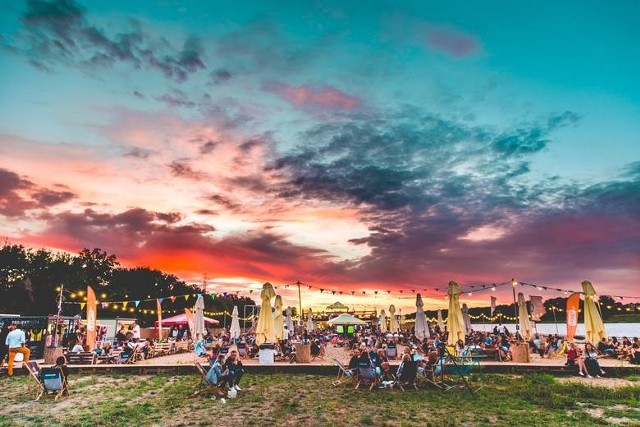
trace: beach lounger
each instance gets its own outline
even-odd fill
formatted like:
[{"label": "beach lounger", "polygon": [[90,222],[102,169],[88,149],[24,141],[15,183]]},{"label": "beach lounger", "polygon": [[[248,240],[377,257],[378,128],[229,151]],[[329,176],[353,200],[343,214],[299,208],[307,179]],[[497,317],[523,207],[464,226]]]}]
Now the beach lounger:
[{"label": "beach lounger", "polygon": [[359,388],[361,384],[369,385],[369,391],[373,390],[375,387],[379,385],[379,379],[374,367],[370,366],[359,366],[358,369],[359,373],[358,382],[355,387],[355,390]]},{"label": "beach lounger", "polygon": [[40,392],[36,399],[39,400],[44,395],[45,397],[49,396],[53,396],[55,401],[56,400],[65,394],[69,393],[67,382],[62,371],[59,367],[45,367],[40,370],[40,377],[39,377],[42,387]]},{"label": "beach lounger", "polygon": [[335,386],[351,381],[354,381],[356,377],[355,371],[344,366],[341,362],[334,358],[333,357],[333,362],[338,368],[338,372],[337,379],[331,384]]},{"label": "beach lounger", "polygon": [[418,388],[416,382],[418,370],[418,365],[416,361],[404,361],[400,366],[398,370],[397,377],[394,386],[398,386],[402,391],[406,391],[404,387],[413,387],[416,391]]},{"label": "beach lounger", "polygon": [[208,380],[207,375],[208,370],[197,360],[194,364],[197,370],[200,375],[200,379],[198,383],[198,387],[194,395],[194,396],[210,388],[213,390],[214,394],[218,397],[223,397],[226,393],[225,387],[222,387],[216,384],[213,384]]}]

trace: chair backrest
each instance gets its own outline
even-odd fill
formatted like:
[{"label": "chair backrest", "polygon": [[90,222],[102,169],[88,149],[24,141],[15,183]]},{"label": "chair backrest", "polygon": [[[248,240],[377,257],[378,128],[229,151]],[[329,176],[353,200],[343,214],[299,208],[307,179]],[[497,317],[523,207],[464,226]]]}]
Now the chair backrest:
[{"label": "chair backrest", "polygon": [[31,375],[36,377],[39,378],[41,369],[37,361],[33,360],[31,360],[25,363]]},{"label": "chair backrest", "polygon": [[243,357],[247,355],[247,347],[245,343],[238,343],[237,346],[239,356]]},{"label": "chair backrest", "polygon": [[348,370],[341,362],[334,358],[333,357],[333,361],[334,363],[345,376],[347,376],[351,377],[352,375],[352,371]]},{"label": "chair backrest", "polygon": [[54,367],[46,367],[41,369],[40,374],[41,382],[46,391],[57,391],[61,390],[64,386],[64,377],[62,372],[60,368]]},{"label": "chair backrest", "polygon": [[388,346],[386,349],[387,358],[388,357],[390,357],[395,358],[397,355],[397,348],[395,345],[392,347]]},{"label": "chair backrest", "polygon": [[358,366],[360,377],[364,379],[375,379],[376,377],[376,373],[375,368],[374,368],[370,366]]},{"label": "chair backrest", "polygon": [[229,347],[221,347],[218,354],[221,355],[227,355],[229,352]]},{"label": "chair backrest", "polygon": [[417,361],[404,361],[402,364],[402,368],[400,374],[400,381],[411,381],[415,379],[417,374]]}]

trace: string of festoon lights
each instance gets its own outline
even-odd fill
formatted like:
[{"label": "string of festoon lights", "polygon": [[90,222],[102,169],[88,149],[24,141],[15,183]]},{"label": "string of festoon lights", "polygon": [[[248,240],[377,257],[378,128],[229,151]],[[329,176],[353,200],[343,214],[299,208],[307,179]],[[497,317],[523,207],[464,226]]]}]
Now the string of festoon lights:
[{"label": "string of festoon lights", "polygon": [[[137,299],[107,300],[105,293],[101,294],[98,303],[100,308],[132,313],[157,314],[157,309],[143,307],[147,302],[159,302],[160,306],[166,301],[174,303],[181,298],[186,302],[201,295],[202,297],[211,299],[232,297],[237,299],[242,293],[248,296],[260,291],[255,289],[241,289],[222,292],[205,292],[163,296],[154,298],[149,295],[145,298]],[[287,289],[295,287],[341,295],[364,296],[393,295],[401,296],[406,294],[410,295],[422,292],[430,292],[429,288],[409,288],[389,290],[357,290],[344,291],[298,281],[294,283],[274,286],[274,289],[282,288]],[[490,284],[466,284],[459,294],[465,294],[469,296],[482,292],[495,291],[499,288],[511,285],[514,288],[518,286],[534,288],[539,291],[550,292],[557,292],[567,295],[574,293],[584,294],[584,292],[519,281],[513,279],[509,281]],[[491,321],[502,320],[517,320],[517,317],[509,316],[499,312],[492,316],[488,316],[482,313],[476,316],[469,316],[473,319],[482,319]],[[214,316],[232,316],[228,311],[204,311],[205,315]],[[618,295],[608,295],[612,298],[632,300],[640,300],[640,296]],[[71,299],[80,298],[86,301],[83,290],[70,292]],[[447,297],[444,287],[431,288],[437,293],[435,297]],[[167,308],[160,311],[164,314],[172,314],[181,313],[185,309],[173,309]],[[65,301],[64,304],[78,304],[83,309],[86,302],[80,301]],[[562,312],[564,308],[551,306],[551,310]],[[632,311],[633,307],[626,307],[625,311]],[[640,312],[640,303],[634,307]],[[429,322],[438,320],[428,318]],[[614,308],[608,304],[607,309]],[[250,317],[240,320],[250,320]],[[621,307],[616,308],[621,311]]]}]

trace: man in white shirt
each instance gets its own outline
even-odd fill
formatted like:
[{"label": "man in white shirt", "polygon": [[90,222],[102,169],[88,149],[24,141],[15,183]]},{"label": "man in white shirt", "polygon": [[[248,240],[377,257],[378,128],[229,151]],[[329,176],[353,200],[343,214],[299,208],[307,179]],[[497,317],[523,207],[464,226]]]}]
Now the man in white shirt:
[{"label": "man in white shirt", "polygon": [[25,346],[26,340],[24,332],[15,324],[11,324],[9,327],[10,331],[5,342],[8,348],[8,375],[10,378],[13,374],[13,367],[15,358],[17,353],[22,353],[24,357],[23,361],[26,362],[30,359],[30,352],[29,348]]},{"label": "man in white shirt", "polygon": [[135,321],[132,329],[133,339],[140,339],[140,327],[137,322],[138,321]]}]

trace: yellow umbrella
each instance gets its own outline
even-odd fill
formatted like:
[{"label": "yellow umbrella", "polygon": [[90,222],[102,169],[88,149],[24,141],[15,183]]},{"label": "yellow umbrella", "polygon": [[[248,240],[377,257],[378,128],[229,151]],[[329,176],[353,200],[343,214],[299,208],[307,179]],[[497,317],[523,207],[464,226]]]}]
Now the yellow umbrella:
[{"label": "yellow umbrella", "polygon": [[447,345],[455,345],[459,339],[465,340],[466,330],[459,301],[459,297],[462,292],[459,286],[456,282],[452,281],[449,284],[448,297],[449,295],[449,307],[447,321],[448,336]]},{"label": "yellow umbrella", "polygon": [[276,295],[272,285],[267,282],[263,286],[260,296],[262,300],[261,308],[256,327],[256,341],[259,345],[266,342],[275,342],[276,335],[275,333],[274,322],[270,300]]},{"label": "yellow umbrella", "polygon": [[582,281],[582,288],[585,295],[584,306],[584,321],[587,341],[593,344],[597,344],[603,337],[607,337],[605,330],[603,321],[595,302],[596,292],[591,282],[587,281]]},{"label": "yellow umbrella", "polygon": [[274,314],[274,325],[275,335],[277,340],[282,340],[284,336],[284,326],[283,307],[283,303],[281,295],[276,295],[275,299],[274,308],[275,309]]},{"label": "yellow umbrella", "polygon": [[389,331],[388,330],[386,319],[386,315],[384,310],[381,310],[379,318],[380,331],[381,333],[385,333]]},{"label": "yellow umbrella", "polygon": [[396,310],[394,305],[393,304],[389,306],[390,320],[390,324],[389,328],[391,333],[397,333],[399,329],[399,327],[397,319],[395,314]]},{"label": "yellow umbrella", "polygon": [[519,328],[519,332],[524,340],[529,340],[532,334],[532,330],[528,312],[527,309],[524,296],[522,292],[518,292],[518,308]]}]

